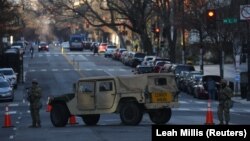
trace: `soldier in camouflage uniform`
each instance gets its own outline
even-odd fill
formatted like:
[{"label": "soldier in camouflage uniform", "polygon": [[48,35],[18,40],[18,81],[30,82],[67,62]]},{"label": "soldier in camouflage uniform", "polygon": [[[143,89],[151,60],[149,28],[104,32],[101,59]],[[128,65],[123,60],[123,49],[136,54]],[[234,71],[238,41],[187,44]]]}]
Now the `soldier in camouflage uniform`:
[{"label": "soldier in camouflage uniform", "polygon": [[30,111],[32,119],[32,125],[29,127],[36,127],[40,128],[41,126],[40,116],[39,111],[40,110],[42,105],[41,106],[41,102],[40,100],[42,95],[41,94],[41,89],[38,85],[38,84],[37,80],[33,79],[35,80],[32,80],[32,85],[29,91],[28,96],[28,100],[30,103]]},{"label": "soldier in camouflage uniform", "polygon": [[[231,98],[233,95],[232,90],[227,86],[227,82],[224,80],[222,80],[221,83],[221,88],[218,94],[219,105],[218,106],[218,110],[217,112],[220,123],[220,124],[224,124],[224,119],[225,117],[226,126],[229,123],[230,119],[230,107],[229,102],[231,102]],[[224,117],[223,115],[224,113]]]}]

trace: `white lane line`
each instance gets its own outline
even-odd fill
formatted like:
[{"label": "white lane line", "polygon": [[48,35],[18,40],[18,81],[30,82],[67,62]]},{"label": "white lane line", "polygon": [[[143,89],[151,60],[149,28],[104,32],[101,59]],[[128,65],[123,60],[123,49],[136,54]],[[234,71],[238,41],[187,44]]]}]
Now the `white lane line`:
[{"label": "white lane line", "polygon": [[103,71],[103,69],[96,69],[99,71]]},{"label": "white lane line", "polygon": [[70,71],[70,69],[63,69],[63,71]]},{"label": "white lane line", "polygon": [[86,71],[92,71],[94,69],[83,69]]},{"label": "white lane line", "polygon": [[246,109],[243,111],[248,112],[250,113],[250,109]]},{"label": "white lane line", "polygon": [[60,55],[56,54],[54,54],[55,57],[56,55],[56,57]]},{"label": "white lane line", "polygon": [[12,107],[16,107],[20,105],[17,103],[12,103],[7,106]]},{"label": "white lane line", "polygon": [[106,71],[116,71],[113,69],[109,69]]},{"label": "white lane line", "polygon": [[119,71],[127,71],[124,69],[119,69]]},{"label": "white lane line", "polygon": [[29,72],[35,72],[37,70],[31,69],[33,70],[29,70]]},{"label": "white lane line", "polygon": [[207,102],[201,101],[195,101],[196,104],[207,104]]},{"label": "white lane line", "polygon": [[172,110],[179,111],[191,111],[191,109],[189,108],[177,108]]},{"label": "white lane line", "polygon": [[52,69],[52,71],[58,71],[58,69]]},{"label": "white lane line", "polygon": [[46,69],[41,69],[42,72],[46,72],[48,70]]},{"label": "white lane line", "polygon": [[30,110],[28,110],[27,113],[30,113]]},{"label": "white lane line", "polygon": [[42,57],[44,56],[40,54],[37,56]]},{"label": "white lane line", "polygon": [[48,57],[52,56],[50,54],[46,54],[47,58]]},{"label": "white lane line", "polygon": [[189,102],[183,101],[180,100],[179,103],[182,104],[187,104]]},{"label": "white lane line", "polygon": [[18,113],[15,111],[10,111],[8,112],[10,115]]},{"label": "white lane line", "polygon": [[9,138],[10,139],[14,139],[14,135],[10,135]]}]

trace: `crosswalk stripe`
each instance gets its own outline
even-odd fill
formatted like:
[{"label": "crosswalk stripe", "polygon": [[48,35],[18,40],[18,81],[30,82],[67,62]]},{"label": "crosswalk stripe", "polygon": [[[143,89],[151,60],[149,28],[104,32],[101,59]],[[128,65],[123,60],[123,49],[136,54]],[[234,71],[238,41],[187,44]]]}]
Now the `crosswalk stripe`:
[{"label": "crosswalk stripe", "polygon": [[10,107],[16,107],[20,105],[17,103],[12,103],[7,105]]}]

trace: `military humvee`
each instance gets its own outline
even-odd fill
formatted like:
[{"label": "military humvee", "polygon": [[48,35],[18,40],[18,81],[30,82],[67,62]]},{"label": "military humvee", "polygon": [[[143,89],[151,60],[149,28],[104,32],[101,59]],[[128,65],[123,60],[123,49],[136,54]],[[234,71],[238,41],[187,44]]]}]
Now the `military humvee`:
[{"label": "military humvee", "polygon": [[145,74],[126,76],[117,76],[89,77],[81,79],[75,84],[75,92],[71,94],[67,94],[51,99],[49,103],[52,105],[52,109],[50,113],[50,117],[52,124],[56,127],[62,127],[66,125],[70,116],[80,116],[86,125],[96,125],[100,118],[100,114],[111,113],[119,113],[122,123],[126,125],[138,125],[142,119],[144,113],[147,112],[152,122],[156,124],[163,124],[169,121],[172,113],[171,108],[178,107],[178,90],[175,81],[175,77],[173,74],[161,73],[149,73]]}]

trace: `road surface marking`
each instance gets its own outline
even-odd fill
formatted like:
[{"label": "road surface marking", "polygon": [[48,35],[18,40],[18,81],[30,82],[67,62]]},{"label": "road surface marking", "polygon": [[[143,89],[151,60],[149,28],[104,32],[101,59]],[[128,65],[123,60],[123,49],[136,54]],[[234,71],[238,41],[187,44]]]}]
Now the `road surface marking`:
[{"label": "road surface marking", "polygon": [[17,103],[12,103],[7,106],[12,107],[16,107],[20,105]]}]

